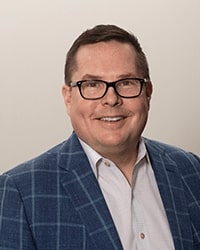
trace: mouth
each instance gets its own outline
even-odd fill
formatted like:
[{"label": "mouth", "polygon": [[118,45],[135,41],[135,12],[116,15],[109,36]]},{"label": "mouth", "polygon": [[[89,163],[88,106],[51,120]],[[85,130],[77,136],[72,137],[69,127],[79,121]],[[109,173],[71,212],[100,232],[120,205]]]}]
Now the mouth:
[{"label": "mouth", "polygon": [[121,116],[117,116],[115,117],[103,117],[98,120],[100,120],[106,122],[117,122],[124,119],[125,118]]}]

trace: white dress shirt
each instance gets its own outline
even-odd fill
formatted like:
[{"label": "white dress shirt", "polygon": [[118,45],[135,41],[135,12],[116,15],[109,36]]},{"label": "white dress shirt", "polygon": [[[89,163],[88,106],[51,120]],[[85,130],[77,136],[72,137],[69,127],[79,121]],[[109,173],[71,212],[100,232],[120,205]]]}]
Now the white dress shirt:
[{"label": "white dress shirt", "polygon": [[113,162],[108,159],[105,159],[85,143],[80,140],[82,146],[89,160],[91,166],[97,179],[111,214],[123,246],[123,250],[174,250],[174,246],[169,226],[163,205],[152,168],[147,152],[143,139],[141,139],[136,163],[133,169],[134,169],[132,177],[132,185],[130,185],[125,177],[118,167]]}]

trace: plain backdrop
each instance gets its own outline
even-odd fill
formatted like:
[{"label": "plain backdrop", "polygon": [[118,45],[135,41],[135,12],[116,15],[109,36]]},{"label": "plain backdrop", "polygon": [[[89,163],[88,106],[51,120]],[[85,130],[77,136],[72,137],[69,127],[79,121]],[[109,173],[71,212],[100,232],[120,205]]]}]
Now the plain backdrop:
[{"label": "plain backdrop", "polygon": [[0,0],[0,173],[45,151],[68,137],[72,130],[65,109],[61,91],[64,76],[63,72],[66,54],[73,41],[81,32],[98,24],[116,24],[134,33],[138,38],[148,58],[154,89],[149,120],[144,135],[148,137],[181,147],[200,155],[200,140],[199,136],[200,120],[199,112],[200,102],[200,0],[88,0]]}]

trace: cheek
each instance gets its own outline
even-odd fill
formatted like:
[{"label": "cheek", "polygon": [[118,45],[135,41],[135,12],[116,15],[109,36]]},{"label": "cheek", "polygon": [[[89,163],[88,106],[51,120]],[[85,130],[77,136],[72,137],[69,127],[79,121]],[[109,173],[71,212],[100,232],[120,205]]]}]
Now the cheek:
[{"label": "cheek", "polygon": [[77,113],[79,112],[79,108],[81,111],[82,105],[80,98],[74,90],[72,93],[71,91],[71,95],[70,97],[66,103],[67,109],[67,113],[68,111],[69,116],[73,116]]},{"label": "cheek", "polygon": [[143,100],[145,101],[141,104],[140,109],[140,111],[141,115],[146,117],[148,115],[149,107],[149,102],[147,100]]},{"label": "cheek", "polygon": [[139,125],[144,123],[145,122],[146,122],[148,115],[149,107],[149,103],[146,99],[139,102],[135,102],[133,105],[132,103],[132,111],[133,117],[132,117],[133,119],[132,121],[134,124],[137,123],[139,127]]},{"label": "cheek", "polygon": [[130,111],[131,109],[133,113],[137,113],[140,114],[140,113],[142,114],[148,112],[149,108],[149,102],[145,96],[141,96],[134,99],[128,99],[129,103],[127,103],[127,107]]},{"label": "cheek", "polygon": [[92,115],[94,109],[93,105],[94,104],[89,101],[80,99],[81,98],[73,98],[68,112],[70,112],[70,117],[77,121],[78,122],[82,123],[83,121],[89,119]]}]

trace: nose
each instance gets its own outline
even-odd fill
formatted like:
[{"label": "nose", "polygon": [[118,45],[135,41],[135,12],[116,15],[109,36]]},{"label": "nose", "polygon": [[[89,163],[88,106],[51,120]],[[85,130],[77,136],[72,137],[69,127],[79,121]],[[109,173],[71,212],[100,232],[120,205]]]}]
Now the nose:
[{"label": "nose", "polygon": [[102,100],[102,103],[103,105],[116,106],[120,105],[122,102],[122,100],[120,96],[118,95],[113,87],[109,87],[105,95],[101,100]]}]

